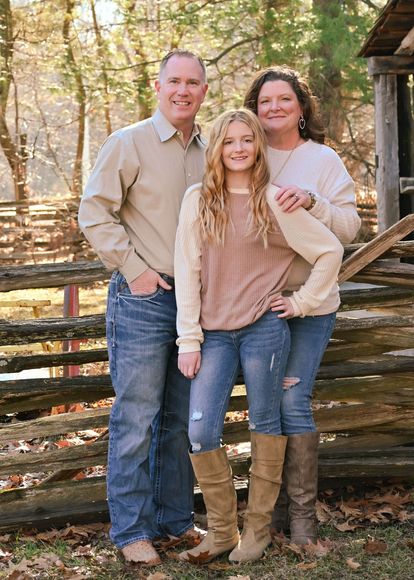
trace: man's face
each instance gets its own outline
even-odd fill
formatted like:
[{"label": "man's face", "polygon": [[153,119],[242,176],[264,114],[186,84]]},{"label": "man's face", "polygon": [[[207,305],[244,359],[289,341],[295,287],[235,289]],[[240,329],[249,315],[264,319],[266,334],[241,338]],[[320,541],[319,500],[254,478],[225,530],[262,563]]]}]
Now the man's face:
[{"label": "man's face", "polygon": [[206,92],[208,88],[204,78],[203,71],[198,61],[194,58],[174,55],[168,61],[159,79],[155,81],[155,86],[159,103],[159,109],[172,125],[177,128],[181,128],[193,124],[196,115],[205,97]]}]

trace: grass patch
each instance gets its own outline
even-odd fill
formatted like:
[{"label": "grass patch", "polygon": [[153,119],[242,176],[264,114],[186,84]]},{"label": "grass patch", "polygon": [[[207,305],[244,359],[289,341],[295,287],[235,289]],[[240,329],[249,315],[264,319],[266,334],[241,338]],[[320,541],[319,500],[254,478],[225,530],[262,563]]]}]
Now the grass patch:
[{"label": "grass patch", "polygon": [[41,579],[90,578],[94,580],[126,580],[150,578],[155,574],[154,580],[205,580],[209,579],[270,580],[345,580],[350,579],[407,580],[413,577],[414,553],[413,527],[410,523],[368,527],[351,532],[341,533],[331,526],[321,526],[319,535],[322,539],[314,549],[297,550],[288,544],[278,543],[269,548],[264,558],[255,563],[231,566],[225,555],[208,565],[198,567],[175,560],[182,546],[178,546],[162,554],[163,564],[153,569],[125,565],[114,546],[110,542],[104,529],[90,535],[86,533],[76,536],[76,530],[85,528],[73,526],[74,535],[69,534],[49,541],[38,539],[42,534],[32,535],[9,535],[0,537],[0,578],[19,578],[19,570],[25,580],[30,578]]}]

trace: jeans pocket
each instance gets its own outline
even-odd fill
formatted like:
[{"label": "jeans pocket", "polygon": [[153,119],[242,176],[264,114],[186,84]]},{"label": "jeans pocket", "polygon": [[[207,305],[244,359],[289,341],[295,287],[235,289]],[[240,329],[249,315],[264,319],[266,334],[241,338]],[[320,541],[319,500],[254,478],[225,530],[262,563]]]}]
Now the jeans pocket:
[{"label": "jeans pocket", "polygon": [[143,301],[152,299],[159,295],[164,293],[166,291],[159,285],[155,291],[147,294],[132,294],[130,290],[128,285],[126,283],[126,287],[120,287],[118,295],[124,299],[131,300],[138,300]]}]

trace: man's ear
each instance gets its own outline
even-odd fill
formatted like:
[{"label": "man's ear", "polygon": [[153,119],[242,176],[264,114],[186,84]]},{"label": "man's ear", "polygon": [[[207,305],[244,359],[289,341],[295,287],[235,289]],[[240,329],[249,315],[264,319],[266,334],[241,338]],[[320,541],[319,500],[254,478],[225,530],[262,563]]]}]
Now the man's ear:
[{"label": "man's ear", "polygon": [[160,88],[160,82],[157,78],[154,83],[155,90],[157,95],[159,94]]}]

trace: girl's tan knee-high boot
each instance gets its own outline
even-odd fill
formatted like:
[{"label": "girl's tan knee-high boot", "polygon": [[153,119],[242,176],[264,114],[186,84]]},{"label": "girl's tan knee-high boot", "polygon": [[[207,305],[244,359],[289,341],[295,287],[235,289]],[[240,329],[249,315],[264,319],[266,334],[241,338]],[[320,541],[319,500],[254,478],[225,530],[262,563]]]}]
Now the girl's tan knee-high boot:
[{"label": "girl's tan knee-high boot", "polygon": [[286,479],[285,483],[289,500],[289,516],[291,543],[302,545],[309,543],[316,543],[317,539],[315,503],[316,504],[318,485],[318,456],[319,432],[308,432],[301,434],[289,435],[287,448],[285,469]]},{"label": "girl's tan knee-high boot", "polygon": [[251,449],[252,463],[250,471],[250,481],[247,510],[241,539],[238,545],[229,556],[230,562],[243,562],[256,560],[261,557],[265,549],[271,542],[270,528],[273,510],[280,489],[287,437],[251,432]]},{"label": "girl's tan knee-high boot", "polygon": [[189,455],[201,490],[203,494],[204,501],[207,511],[208,529],[207,534],[199,545],[194,548],[180,553],[179,559],[196,563],[203,563],[208,562],[217,556],[231,550],[238,544],[239,538],[237,523],[237,499],[232,478],[232,474],[225,447],[211,451]]}]

